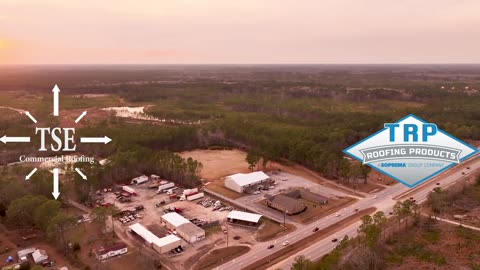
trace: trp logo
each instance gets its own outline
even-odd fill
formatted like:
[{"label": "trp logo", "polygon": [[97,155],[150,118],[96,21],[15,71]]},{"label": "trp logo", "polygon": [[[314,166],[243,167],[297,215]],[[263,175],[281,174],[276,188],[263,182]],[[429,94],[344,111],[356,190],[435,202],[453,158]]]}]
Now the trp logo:
[{"label": "trp logo", "polygon": [[386,123],[382,130],[347,148],[343,152],[357,159],[363,163],[387,175],[409,187],[414,187],[440,173],[448,169],[478,153],[478,149],[458,139],[438,128],[436,124],[427,122],[420,118],[414,115],[409,115],[395,123]]}]

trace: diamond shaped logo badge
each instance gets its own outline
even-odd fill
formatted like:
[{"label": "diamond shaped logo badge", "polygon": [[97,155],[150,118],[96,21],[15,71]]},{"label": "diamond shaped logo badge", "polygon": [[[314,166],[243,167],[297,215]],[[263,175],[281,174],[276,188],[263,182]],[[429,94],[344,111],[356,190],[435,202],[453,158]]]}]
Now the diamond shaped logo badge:
[{"label": "diamond shaped logo badge", "polygon": [[343,152],[351,156],[365,164],[387,175],[411,188],[416,186],[442,172],[479,153],[478,149],[458,139],[437,127],[435,123],[430,123],[414,115],[409,115],[394,123],[385,123],[384,128],[376,133],[347,148]]}]

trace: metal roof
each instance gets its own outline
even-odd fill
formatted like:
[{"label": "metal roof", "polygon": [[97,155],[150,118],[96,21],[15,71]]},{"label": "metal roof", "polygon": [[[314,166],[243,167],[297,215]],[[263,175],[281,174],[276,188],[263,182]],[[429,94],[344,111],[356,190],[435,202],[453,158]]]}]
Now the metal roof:
[{"label": "metal roof", "polygon": [[230,219],[240,220],[250,222],[258,223],[262,215],[245,212],[239,211],[233,210],[235,211],[231,211],[228,215],[227,218]]},{"label": "metal roof", "polygon": [[176,242],[180,241],[182,240],[178,237],[174,235],[168,235],[166,236],[161,238],[157,238],[153,243],[158,246],[161,247],[169,245]]},{"label": "metal roof", "polygon": [[172,213],[168,213],[162,216],[162,220],[166,221],[174,226],[175,228],[178,227],[183,224],[190,223],[190,221],[185,218],[177,213],[175,212],[170,212]]},{"label": "metal roof", "polygon": [[246,186],[254,184],[269,179],[270,177],[262,171],[258,171],[256,172],[248,173],[246,174],[242,173],[238,173],[233,175],[227,176],[227,180],[228,179],[236,183],[237,185],[242,186]]},{"label": "metal roof", "polygon": [[157,240],[159,238],[139,223],[136,223],[128,227],[138,235],[143,238],[146,242],[150,244]]}]

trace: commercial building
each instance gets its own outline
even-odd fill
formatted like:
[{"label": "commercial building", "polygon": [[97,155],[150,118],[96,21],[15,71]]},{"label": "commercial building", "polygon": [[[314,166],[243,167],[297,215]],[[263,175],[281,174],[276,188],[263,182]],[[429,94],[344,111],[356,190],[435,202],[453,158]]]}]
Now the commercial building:
[{"label": "commercial building", "polygon": [[143,239],[148,246],[152,247],[153,243],[158,237],[143,226],[137,222],[129,227],[132,233],[136,234],[137,235]]},{"label": "commercial building", "polygon": [[136,234],[144,240],[146,244],[161,254],[165,253],[182,245],[182,240],[178,237],[174,235],[168,235],[164,237],[160,238],[155,235],[139,223],[135,223],[129,227],[132,232]]},{"label": "commercial building", "polygon": [[194,243],[205,238],[205,231],[191,222],[180,225],[181,226],[177,227],[176,230],[177,234],[189,243]]},{"label": "commercial building", "polygon": [[288,215],[292,215],[297,214],[304,211],[307,208],[306,205],[299,201],[283,194],[278,194],[273,196],[271,195],[265,195],[265,199],[264,201],[267,206],[278,210],[287,214]]},{"label": "commercial building", "polygon": [[232,211],[228,214],[227,219],[229,222],[239,224],[251,226],[255,226],[259,225],[262,215],[245,212],[239,211],[233,210],[235,211]]},{"label": "commercial building", "polygon": [[190,221],[179,214],[175,212],[169,212],[171,213],[164,214],[161,218],[161,220],[169,230],[174,230],[183,224],[190,223]]},{"label": "commercial building", "polygon": [[243,193],[246,188],[266,182],[271,178],[268,175],[261,171],[249,173],[245,174],[243,173],[239,173],[225,177],[225,187],[226,187],[239,193]]},{"label": "commercial building", "polygon": [[161,238],[157,238],[153,243],[153,249],[157,251],[157,252],[161,254],[166,253],[180,246],[181,246],[181,239],[174,235],[168,235],[166,236]]},{"label": "commercial building", "polygon": [[176,231],[178,235],[182,237],[186,241],[189,243],[193,243],[205,238],[205,231],[199,227],[190,222],[190,221],[179,214],[175,212],[171,212],[166,214],[161,217],[161,219],[164,224],[168,229]]},{"label": "commercial building", "polygon": [[113,257],[125,254],[128,252],[128,246],[124,243],[118,243],[107,247],[102,247],[94,251],[95,257],[99,260],[104,260]]},{"label": "commercial building", "polygon": [[311,202],[319,205],[328,203],[328,198],[318,194],[312,192],[306,189],[302,188],[298,188],[291,191],[285,193],[286,196],[296,199],[300,199],[301,198]]}]

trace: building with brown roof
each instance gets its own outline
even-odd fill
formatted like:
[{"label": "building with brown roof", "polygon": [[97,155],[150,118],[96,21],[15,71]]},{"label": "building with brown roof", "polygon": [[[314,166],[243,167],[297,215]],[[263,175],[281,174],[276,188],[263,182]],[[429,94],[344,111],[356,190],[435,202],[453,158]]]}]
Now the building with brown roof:
[{"label": "building with brown roof", "polygon": [[283,194],[278,194],[273,196],[271,195],[266,195],[265,198],[266,198],[264,202],[267,206],[278,210],[287,214],[288,215],[292,215],[297,214],[302,212],[307,208],[305,204],[295,199],[290,197]]}]

